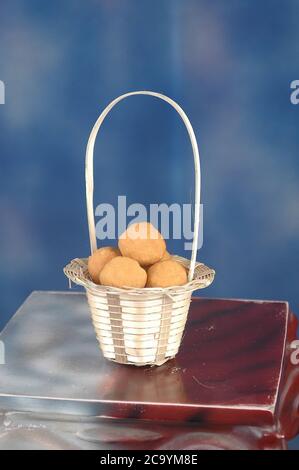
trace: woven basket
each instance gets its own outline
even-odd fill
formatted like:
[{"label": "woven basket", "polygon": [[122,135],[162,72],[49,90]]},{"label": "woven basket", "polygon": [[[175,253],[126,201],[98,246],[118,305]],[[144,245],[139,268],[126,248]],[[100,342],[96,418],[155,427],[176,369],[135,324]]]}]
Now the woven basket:
[{"label": "woven basket", "polygon": [[139,94],[154,96],[167,102],[179,113],[187,129],[191,141],[194,159],[195,173],[195,200],[194,233],[191,261],[177,256],[173,257],[188,269],[188,281],[185,285],[166,288],[119,288],[97,285],[92,281],[87,268],[87,259],[74,259],[63,269],[69,280],[85,288],[95,331],[103,354],[106,358],[122,364],[129,364],[137,366],[152,365],[161,365],[177,354],[181,341],[190,305],[192,292],[209,286],[214,279],[215,271],[200,263],[196,263],[196,256],[198,243],[200,200],[200,165],[199,154],[195,135],[189,120],[179,105],[165,95],[148,91],[139,91],[125,94],[117,98],[108,105],[97,120],[91,132],[87,146],[86,155],[86,188],[87,210],[91,250],[91,254],[97,249],[93,201],[93,156],[96,137],[102,123],[109,112],[118,102],[130,96]]}]

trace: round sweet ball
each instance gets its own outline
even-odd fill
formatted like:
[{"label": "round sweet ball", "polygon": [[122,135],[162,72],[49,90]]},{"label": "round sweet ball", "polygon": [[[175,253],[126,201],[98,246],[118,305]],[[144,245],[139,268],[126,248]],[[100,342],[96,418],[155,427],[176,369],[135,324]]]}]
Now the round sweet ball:
[{"label": "round sweet ball", "polygon": [[106,263],[117,256],[120,256],[120,252],[118,248],[110,247],[103,247],[96,250],[88,259],[88,271],[93,281],[98,284],[100,283],[99,279],[99,275]]},{"label": "round sweet ball", "polygon": [[159,287],[164,288],[174,286],[179,286],[183,285],[187,283],[187,274],[186,270],[183,265],[176,261],[171,259],[169,260],[161,261],[155,264],[148,269],[147,276],[147,287]]},{"label": "round sweet ball", "polygon": [[131,258],[139,262],[140,266],[148,266],[157,262],[162,258],[166,250],[166,244],[164,239],[160,233],[152,224],[145,222],[141,222],[139,223],[131,224],[127,229],[120,237],[118,246],[123,256]]},{"label": "round sweet ball", "polygon": [[128,257],[119,256],[114,258],[105,265],[100,274],[100,281],[102,285],[121,288],[124,287],[142,288],[145,287],[147,280],[147,274],[145,270],[140,266],[138,262]]}]

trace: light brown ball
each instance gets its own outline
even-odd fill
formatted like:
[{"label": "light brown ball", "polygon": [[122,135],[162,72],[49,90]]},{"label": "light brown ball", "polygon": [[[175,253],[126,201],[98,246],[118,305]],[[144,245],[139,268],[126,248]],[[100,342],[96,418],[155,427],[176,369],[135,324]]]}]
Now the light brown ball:
[{"label": "light brown ball", "polygon": [[166,250],[166,244],[164,239],[160,233],[152,224],[145,222],[141,222],[130,225],[124,233],[120,237],[118,245],[123,256],[129,257],[138,261],[141,266],[148,266],[157,262],[162,258]]},{"label": "light brown ball", "polygon": [[174,286],[179,286],[183,285],[187,283],[187,273],[185,268],[178,262],[171,259],[169,260],[159,262],[150,267],[147,272],[147,287],[162,287],[162,288]]},{"label": "light brown ball", "polygon": [[147,279],[147,274],[145,270],[140,266],[138,262],[130,258],[126,257],[119,256],[114,258],[105,265],[100,274],[100,281],[102,285],[116,287],[130,287],[141,288],[145,287]]},{"label": "light brown ball", "polygon": [[120,256],[120,252],[118,248],[110,247],[103,247],[96,250],[88,259],[88,270],[91,277],[94,282],[98,284],[100,283],[99,279],[99,275],[106,263],[117,256]]}]

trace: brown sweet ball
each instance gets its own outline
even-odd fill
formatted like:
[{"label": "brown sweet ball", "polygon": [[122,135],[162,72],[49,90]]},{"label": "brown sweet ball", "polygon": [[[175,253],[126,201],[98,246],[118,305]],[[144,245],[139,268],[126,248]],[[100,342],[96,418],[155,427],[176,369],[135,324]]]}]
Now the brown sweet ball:
[{"label": "brown sweet ball", "polygon": [[183,285],[187,283],[187,274],[186,270],[183,265],[176,261],[169,259],[171,260],[161,261],[150,267],[147,272],[147,283],[146,287],[162,287],[162,288],[174,286],[178,286]]},{"label": "brown sweet ball", "polygon": [[138,262],[130,258],[121,256],[117,256],[107,263],[104,267],[100,273],[100,281],[102,285],[116,287],[130,287],[141,288],[145,287],[147,279],[147,274],[145,270],[140,266]]},{"label": "brown sweet ball", "polygon": [[123,256],[129,257],[138,261],[141,266],[148,266],[157,262],[162,258],[166,250],[166,244],[164,239],[160,233],[152,224],[145,222],[141,222],[130,225],[124,233],[120,237],[118,245]]},{"label": "brown sweet ball", "polygon": [[95,283],[99,284],[99,275],[106,263],[117,256],[120,256],[120,252],[118,248],[110,247],[103,247],[96,250],[88,259],[88,270],[90,275],[92,279]]}]

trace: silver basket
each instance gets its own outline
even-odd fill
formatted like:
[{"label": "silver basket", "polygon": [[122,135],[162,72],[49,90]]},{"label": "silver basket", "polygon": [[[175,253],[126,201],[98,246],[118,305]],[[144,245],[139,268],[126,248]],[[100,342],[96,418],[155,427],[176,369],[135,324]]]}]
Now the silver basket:
[{"label": "silver basket", "polygon": [[88,272],[87,265],[87,259],[73,259],[64,269],[65,275],[73,282],[85,288],[94,328],[103,354],[106,358],[122,364],[131,364],[136,366],[153,365],[161,365],[176,355],[179,349],[190,305],[192,292],[209,286],[213,281],[216,272],[203,264],[195,262],[198,243],[200,199],[200,165],[198,149],[196,139],[190,122],[183,110],[171,99],[158,93],[146,91],[140,91],[120,96],[110,103],[97,120],[91,132],[86,151],[86,188],[87,208],[91,253],[97,249],[95,227],[93,201],[93,156],[95,141],[100,126],[111,109],[120,101],[129,96],[140,94],[151,95],[166,101],[177,110],[185,124],[191,141],[194,156],[195,174],[195,203],[194,234],[191,261],[177,256],[172,257],[188,268],[188,281],[186,285],[166,288],[120,288],[98,285],[93,282]]}]

